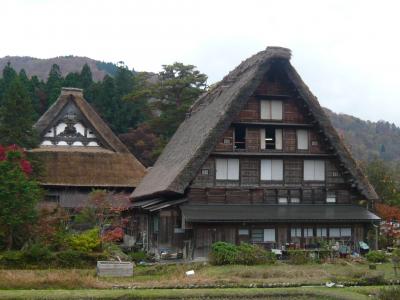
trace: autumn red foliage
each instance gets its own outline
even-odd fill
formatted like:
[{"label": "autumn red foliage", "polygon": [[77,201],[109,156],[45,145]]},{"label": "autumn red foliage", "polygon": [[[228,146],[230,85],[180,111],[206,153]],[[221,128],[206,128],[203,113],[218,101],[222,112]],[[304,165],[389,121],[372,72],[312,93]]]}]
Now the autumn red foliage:
[{"label": "autumn red foliage", "polygon": [[115,242],[122,241],[124,234],[124,232],[122,228],[121,227],[117,227],[113,229],[108,231],[102,235],[102,241],[105,242]]},{"label": "autumn red foliage", "polygon": [[376,206],[376,210],[378,215],[384,220],[389,221],[389,222],[394,220],[398,222],[400,221],[400,208],[398,207],[388,205],[381,203],[377,203]]},{"label": "autumn red foliage", "polygon": [[399,239],[400,237],[400,228],[399,224],[400,218],[400,209],[399,207],[391,206],[386,204],[378,203],[377,205],[376,203],[376,208],[377,214],[384,220],[381,224],[381,234],[389,238],[394,239]]},{"label": "autumn red foliage", "polygon": [[30,175],[32,172],[32,167],[31,163],[27,160],[26,153],[23,149],[15,145],[5,146],[0,145],[0,161],[11,160],[19,163],[21,169],[26,175]]}]

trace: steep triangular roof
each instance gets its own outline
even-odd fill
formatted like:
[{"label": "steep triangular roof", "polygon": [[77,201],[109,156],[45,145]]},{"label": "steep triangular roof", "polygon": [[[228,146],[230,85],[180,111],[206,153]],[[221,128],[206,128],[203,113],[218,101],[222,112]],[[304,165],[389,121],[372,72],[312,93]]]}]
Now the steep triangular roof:
[{"label": "steep triangular roof", "polygon": [[366,199],[378,199],[377,195],[341,140],[315,97],[310,91],[290,63],[291,53],[289,49],[278,47],[269,47],[264,51],[260,52],[244,61],[213,88],[198,99],[192,107],[186,119],[180,126],[164,150],[154,166],[144,178],[131,196],[135,199],[143,199],[163,195],[174,195],[184,194],[184,192],[214,148],[217,142],[247,102],[249,98],[260,84],[264,76],[275,62],[279,63],[299,94],[309,107],[316,121],[334,147],[337,155],[346,168],[356,180],[355,184]]},{"label": "steep triangular roof", "polygon": [[144,176],[146,172],[145,168],[119,139],[97,113],[83,97],[83,93],[81,89],[71,88],[62,88],[61,94],[54,104],[44,113],[34,126],[42,138],[45,135],[49,128],[54,125],[54,121],[63,114],[65,106],[73,104],[76,107],[85,119],[88,126],[95,131],[96,139],[100,140],[103,147],[83,147],[61,146],[43,146],[30,150],[43,162],[44,173],[40,179],[40,183],[44,185],[59,186],[111,187],[136,187]]},{"label": "steep triangular roof", "polygon": [[100,137],[113,151],[123,153],[130,153],[127,148],[112,131],[106,123],[101,118],[88,102],[84,99],[82,90],[75,88],[62,88],[60,95],[53,105],[43,114],[34,126],[41,137],[43,134],[62,111],[65,106],[70,102],[73,102],[95,130]]}]

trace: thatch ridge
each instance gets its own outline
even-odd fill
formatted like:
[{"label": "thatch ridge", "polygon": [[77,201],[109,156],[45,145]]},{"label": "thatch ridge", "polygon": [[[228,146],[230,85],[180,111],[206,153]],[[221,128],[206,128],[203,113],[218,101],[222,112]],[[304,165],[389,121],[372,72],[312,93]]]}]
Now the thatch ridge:
[{"label": "thatch ridge", "polygon": [[244,61],[220,81],[214,88],[198,98],[191,108],[186,119],[179,127],[150,171],[132,194],[132,198],[136,200],[172,194],[178,195],[183,194],[186,188],[196,175],[198,171],[212,151],[218,140],[230,125],[232,121],[244,106],[249,98],[259,85],[263,77],[273,63],[278,60],[282,62],[289,77],[294,83],[300,94],[310,106],[316,118],[328,133],[327,135],[333,145],[338,147],[338,154],[354,176],[358,179],[359,187],[367,199],[378,199],[377,195],[348,152],[316,99],[290,64],[291,50],[278,47],[268,47],[265,51],[261,51]]}]

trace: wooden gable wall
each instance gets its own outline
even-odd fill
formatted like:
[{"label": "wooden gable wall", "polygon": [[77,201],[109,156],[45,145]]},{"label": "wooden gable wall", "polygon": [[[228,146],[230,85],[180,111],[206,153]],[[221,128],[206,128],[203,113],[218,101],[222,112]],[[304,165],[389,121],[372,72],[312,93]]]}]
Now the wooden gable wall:
[{"label": "wooden gable wall", "polygon": [[[188,189],[187,194],[191,202],[200,203],[276,203],[277,198],[286,196],[300,197],[303,203],[325,203],[326,193],[330,191],[335,191],[337,204],[357,202],[361,198],[360,194],[351,187],[351,182],[341,169],[340,163],[335,156],[333,148],[328,142],[323,133],[316,125],[303,100],[295,96],[292,88],[285,76],[278,70],[274,70],[269,74],[267,74],[260,85],[249,99],[246,105],[220,139],[211,155],[204,164]],[[216,180],[216,170],[215,161],[216,157],[239,158],[240,162],[240,171],[239,180]],[[278,182],[264,182],[260,180],[260,159],[272,159],[277,158],[283,160],[283,180]],[[303,159],[323,159],[325,163],[325,182],[303,181]],[[282,129],[282,150],[261,149],[260,136],[260,129],[269,126]],[[283,115],[282,120],[267,121],[260,118],[260,100],[277,100],[283,101]],[[238,125],[246,126],[246,149],[235,149],[235,127]],[[297,129],[308,129],[308,150],[297,150]],[[268,157],[269,152],[275,156]]]}]

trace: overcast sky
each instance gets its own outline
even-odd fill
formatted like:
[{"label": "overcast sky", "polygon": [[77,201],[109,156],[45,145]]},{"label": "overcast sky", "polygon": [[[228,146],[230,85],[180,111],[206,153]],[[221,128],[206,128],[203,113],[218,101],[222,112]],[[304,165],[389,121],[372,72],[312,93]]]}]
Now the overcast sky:
[{"label": "overcast sky", "polygon": [[131,68],[141,71],[159,71],[162,65],[176,61],[196,65],[200,71],[208,75],[210,84],[219,80],[243,60],[270,45],[284,46],[292,50],[292,63],[317,97],[322,105],[335,111],[354,115],[361,118],[375,121],[383,119],[400,125],[400,91],[399,87],[400,47],[400,5],[393,1],[263,1],[241,0],[156,1],[144,0],[140,1],[38,0],[13,1],[3,0],[0,4],[0,18],[1,38],[0,57],[8,55],[30,56],[44,58],[67,55],[87,56],[95,59],[112,62],[123,61]]}]

